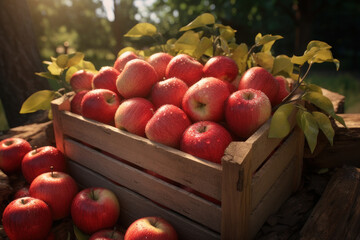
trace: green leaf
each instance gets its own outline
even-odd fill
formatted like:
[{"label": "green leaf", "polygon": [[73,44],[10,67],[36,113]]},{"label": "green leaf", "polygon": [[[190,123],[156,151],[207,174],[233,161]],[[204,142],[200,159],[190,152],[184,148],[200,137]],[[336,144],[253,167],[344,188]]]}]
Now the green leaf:
[{"label": "green leaf", "polygon": [[87,235],[84,233],[74,225],[73,224],[74,233],[77,240],[88,240],[90,237],[91,236]]},{"label": "green leaf", "polygon": [[300,110],[299,110],[297,114],[297,122],[299,126],[302,130],[303,131],[309,147],[312,153],[313,153],[317,143],[317,138],[319,130],[316,120],[312,114],[306,111]]},{"label": "green leaf", "polygon": [[205,37],[202,37],[193,54],[194,57],[198,59],[207,51],[207,49],[212,47],[212,42],[209,38]]},{"label": "green leaf", "polygon": [[311,50],[305,52],[303,56],[295,56],[295,55],[291,58],[291,62],[293,63],[301,66],[315,55],[318,50],[318,48],[314,48],[310,49]]},{"label": "green leaf", "polygon": [[52,75],[57,75],[58,77],[61,73],[63,69],[62,68],[58,66],[56,62],[52,62],[47,68]]},{"label": "green leaf", "polygon": [[232,58],[237,64],[240,72],[243,73],[246,69],[247,65],[246,60],[247,62],[248,52],[248,48],[246,44],[245,43],[241,43],[241,44],[237,46],[237,48],[233,51]]},{"label": "green leaf", "polygon": [[178,31],[186,31],[200,27],[203,27],[207,25],[214,24],[215,22],[215,18],[212,14],[208,13],[204,13],[202,14],[194,19],[194,20],[187,25],[179,29],[181,30]]},{"label": "green leaf", "polygon": [[175,50],[179,52],[188,54],[192,56],[196,48],[200,41],[199,35],[195,32],[190,30],[191,31],[186,31],[174,44],[174,46]]},{"label": "green leaf", "polygon": [[261,66],[269,71],[273,68],[274,61],[274,57],[270,54],[263,52],[257,52],[259,53],[255,53],[252,55],[254,60],[256,64]]},{"label": "green leaf", "polygon": [[288,120],[288,118],[295,108],[293,103],[289,103],[281,106],[276,110],[272,117],[268,136],[270,138],[283,138],[288,135],[291,129],[291,126]]},{"label": "green leaf", "polygon": [[50,90],[42,90],[32,94],[29,98],[26,99],[22,105],[20,112],[22,114],[35,112],[39,110],[49,110],[51,106],[51,102],[54,98],[55,94],[55,92]]},{"label": "green leaf", "polygon": [[260,46],[270,42],[278,40],[283,38],[282,36],[278,35],[274,35],[274,36],[270,34],[264,35],[263,37],[260,33],[256,36],[255,41],[256,46]]},{"label": "green leaf", "polygon": [[78,64],[82,62],[80,61],[83,61],[84,57],[84,54],[80,52],[76,52],[73,56],[71,56],[67,63],[67,66],[65,67],[70,67]]},{"label": "green leaf", "polygon": [[68,59],[68,55],[64,54],[62,54],[58,56],[56,60],[56,65],[61,68],[65,68],[67,65]]},{"label": "green leaf", "polygon": [[123,36],[128,37],[137,37],[148,36],[152,36],[157,33],[157,29],[153,24],[147,23],[138,23],[132,28]]},{"label": "green leaf", "polygon": [[323,94],[322,89],[322,88],[314,84],[304,83],[302,84],[305,84],[300,86],[300,87],[302,90],[309,91],[317,92],[321,94]]},{"label": "green leaf", "polygon": [[272,74],[275,75],[280,74],[278,73],[284,72],[288,74],[290,76],[293,72],[293,68],[294,68],[293,64],[288,56],[284,55],[279,55],[275,57],[272,70]]},{"label": "green leaf", "polygon": [[330,62],[334,62],[335,66],[336,64],[336,69],[339,70],[340,64],[339,60],[333,58],[332,52],[330,50],[326,49],[321,49],[317,51],[312,58],[308,60],[309,64],[312,63],[317,63]]},{"label": "green leaf", "polygon": [[322,113],[317,111],[312,112],[312,114],[314,117],[319,127],[327,138],[331,145],[333,145],[333,140],[335,133],[330,120],[329,117]]},{"label": "green leaf", "polygon": [[34,73],[37,75],[44,78],[49,79],[56,80],[56,81],[60,80],[60,77],[56,75],[53,75],[49,72],[41,72],[37,73]]}]

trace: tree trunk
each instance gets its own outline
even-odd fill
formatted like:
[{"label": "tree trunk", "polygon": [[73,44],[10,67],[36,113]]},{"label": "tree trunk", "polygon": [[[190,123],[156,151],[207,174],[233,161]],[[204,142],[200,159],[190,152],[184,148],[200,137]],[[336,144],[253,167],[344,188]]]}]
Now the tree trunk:
[{"label": "tree trunk", "polygon": [[43,71],[43,67],[37,46],[35,35],[32,26],[32,21],[26,0],[1,0],[0,3],[0,84],[0,98],[3,104],[10,127],[19,126],[29,121],[35,114],[19,114],[22,103],[33,93],[39,90],[50,88],[47,80],[36,76],[34,72],[39,72]]}]

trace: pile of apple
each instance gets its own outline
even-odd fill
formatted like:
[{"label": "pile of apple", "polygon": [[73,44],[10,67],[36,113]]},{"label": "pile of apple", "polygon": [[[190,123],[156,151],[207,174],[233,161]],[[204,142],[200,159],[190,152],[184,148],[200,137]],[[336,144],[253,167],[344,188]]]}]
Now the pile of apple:
[{"label": "pile of apple", "polygon": [[71,102],[71,111],[84,117],[104,123],[168,146],[179,149],[193,155],[216,163],[220,163],[225,150],[231,141],[238,139],[243,140],[250,136],[270,117],[272,107],[280,103],[289,93],[289,84],[284,77],[271,75],[268,71],[261,67],[255,67],[248,69],[240,78],[238,67],[234,60],[226,56],[219,56],[211,57],[207,62],[203,64],[186,54],[172,56],[165,52],[156,53],[145,59],[132,52],[128,51],[121,54],[115,61],[113,66],[102,67],[97,73],[81,70],[73,74],[70,80],[71,87],[76,93]]},{"label": "pile of apple", "polygon": [[66,173],[66,161],[64,156],[57,148],[50,146],[41,147],[33,150],[30,144],[25,139],[13,137],[0,141],[0,169],[7,174],[21,173],[29,185],[17,191],[14,195],[14,199],[6,207],[2,216],[2,223],[5,231],[10,240],[52,240],[57,239],[51,229],[54,222],[71,216],[73,223],[81,234],[90,235],[89,240],[112,239],[123,240],[154,239],[162,239],[177,240],[177,234],[173,227],[164,219],[157,217],[147,217],[136,220],[127,230],[125,234],[115,230],[114,227],[118,220],[120,212],[120,204],[115,194],[108,189],[97,187],[87,188],[80,191],[74,179]]}]

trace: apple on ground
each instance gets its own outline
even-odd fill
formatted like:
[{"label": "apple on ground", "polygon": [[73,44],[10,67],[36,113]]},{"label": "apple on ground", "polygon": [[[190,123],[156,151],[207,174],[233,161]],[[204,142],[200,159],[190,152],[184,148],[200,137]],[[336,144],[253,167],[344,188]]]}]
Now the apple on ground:
[{"label": "apple on ground", "polygon": [[162,218],[153,216],[141,218],[135,221],[130,225],[125,233],[124,240],[140,240],[144,239],[151,240],[177,240],[178,238],[176,231],[172,225],[169,222]]},{"label": "apple on ground", "polygon": [[278,93],[279,88],[279,84],[271,74],[265,68],[259,67],[252,67],[245,72],[242,77],[239,84],[239,90],[251,88],[257,90],[264,92],[269,99],[272,105],[273,106],[274,106],[276,97]]},{"label": "apple on ground", "polygon": [[4,172],[8,174],[9,173],[13,173],[19,171],[21,168],[21,163],[23,158],[26,154],[32,150],[32,148],[29,142],[28,142],[24,139],[16,137],[11,137],[13,138],[7,138],[1,141],[0,142],[0,169]]},{"label": "apple on ground", "polygon": [[236,77],[238,75],[239,71],[238,67],[235,61],[229,57],[225,56],[214,56],[216,57],[211,57],[206,63],[204,66],[203,70],[204,74],[204,77],[213,77],[229,82],[233,81]]},{"label": "apple on ground", "polygon": [[152,86],[158,81],[158,76],[153,66],[144,60],[139,59],[135,59],[128,62],[125,66],[123,70],[116,80],[116,84],[118,92],[125,98],[140,97],[146,97],[150,94]]},{"label": "apple on ground", "polygon": [[2,218],[2,222],[6,235],[12,240],[40,240],[45,239],[48,235],[51,229],[52,223],[52,218],[51,211],[48,205],[42,200],[30,197],[25,197],[23,198],[19,198],[14,200],[7,205],[3,213]]},{"label": "apple on ground", "polygon": [[181,140],[180,149],[181,150],[194,156],[216,163],[220,164],[225,150],[231,142],[232,140],[231,134],[224,127],[217,123],[209,121],[201,121],[193,124],[185,130]]},{"label": "apple on ground", "polygon": [[268,120],[271,114],[271,104],[268,97],[264,93],[259,90],[251,89],[242,89],[244,90],[239,90],[230,95],[225,105],[225,114],[226,122],[230,130],[239,137],[245,139],[249,137],[264,123]]},{"label": "apple on ground", "polygon": [[135,98],[131,98],[126,100],[121,103],[117,110],[115,114],[115,127],[143,137],[145,137],[145,127],[147,123],[151,118],[154,114],[155,108],[153,104],[148,100],[144,98],[137,97]]},{"label": "apple on ground", "polygon": [[80,230],[87,234],[92,234],[102,229],[108,228],[112,228],[114,226],[118,219],[120,211],[120,205],[118,200],[115,194],[111,190],[104,188],[97,187],[93,188],[87,188],[79,192],[74,198],[72,202],[71,209],[71,214],[73,222]]},{"label": "apple on ground", "polygon": [[93,72],[85,70],[78,70],[71,76],[70,80],[70,84],[72,88],[73,91],[78,92],[85,90],[89,90],[88,91],[92,89],[92,84],[93,78],[95,74]]},{"label": "apple on ground", "polygon": [[32,182],[29,188],[29,192],[31,197],[37,198],[42,200],[48,204],[51,210],[52,214],[53,220],[57,220],[61,219],[70,215],[70,209],[72,201],[74,197],[78,192],[78,187],[74,179],[69,175],[65,173],[61,172],[52,171],[50,172],[44,173],[36,177]]},{"label": "apple on ground", "polygon": [[81,91],[76,93],[72,98],[70,104],[70,108],[71,112],[81,115],[82,115],[81,108],[81,102],[83,98],[83,96],[90,90],[83,90]]},{"label": "apple on ground", "polygon": [[14,195],[14,199],[16,199],[24,197],[28,197],[30,196],[29,191],[29,186],[25,186],[21,188],[16,191]]},{"label": "apple on ground", "polygon": [[226,100],[230,95],[229,87],[225,82],[219,79],[212,77],[208,77],[202,79],[190,87],[185,94],[182,101],[182,107],[184,111],[194,122],[206,120],[213,121],[217,122],[223,119],[224,115],[224,105]]},{"label": "apple on ground", "polygon": [[52,146],[44,146],[33,150],[27,153],[24,157],[22,161],[22,172],[24,177],[29,184],[38,176],[43,173],[49,172],[51,168],[55,171],[66,172],[66,161],[64,156],[61,151],[56,148]]},{"label": "apple on ground", "polygon": [[147,138],[153,141],[175,148],[179,148],[180,144],[181,137],[186,128],[192,124],[185,112],[180,108],[170,104],[166,104],[157,109],[154,115],[148,122],[145,128],[145,133]]},{"label": "apple on ground", "polygon": [[203,77],[203,65],[195,59],[188,55],[184,54],[179,54],[171,59],[171,60],[168,64],[166,70],[166,78],[169,78],[176,77],[184,81],[189,87],[191,86],[198,81]]},{"label": "apple on ground", "polygon": [[153,54],[146,60],[154,67],[157,73],[159,78],[158,81],[164,80],[164,79],[166,75],[166,69],[168,64],[173,57],[169,54],[164,52],[161,52]]},{"label": "apple on ground", "polygon": [[106,89],[94,89],[85,94],[81,102],[81,108],[82,116],[86,118],[92,119],[110,125],[114,125],[114,119],[115,113],[120,104],[120,99],[118,95],[114,92],[110,90]]},{"label": "apple on ground", "polygon": [[158,82],[154,85],[152,89],[150,98],[156,109],[163,105],[167,104],[171,104],[177,106],[177,107],[181,107],[182,100],[185,93],[188,89],[188,87],[185,82],[178,78],[174,77],[169,79],[168,79]]},{"label": "apple on ground", "polygon": [[116,80],[118,76],[120,73],[115,68],[108,66],[104,66],[103,68],[102,66],[98,73],[94,76],[93,81],[93,89],[107,89],[112,91],[116,93],[118,93],[116,86]]},{"label": "apple on ground", "polygon": [[124,238],[124,234],[120,232],[113,229],[103,229],[105,230],[101,230],[95,233],[90,236],[89,240],[123,240]]},{"label": "apple on ground", "polygon": [[277,93],[274,103],[273,107],[281,103],[285,97],[287,97],[290,93],[290,85],[286,78],[282,76],[279,75],[274,77],[277,82],[279,83],[279,87],[278,94]]},{"label": "apple on ground", "polygon": [[120,73],[122,72],[127,62],[134,59],[138,59],[140,57],[137,54],[131,51],[127,51],[118,56],[114,63],[114,65],[113,67]]}]

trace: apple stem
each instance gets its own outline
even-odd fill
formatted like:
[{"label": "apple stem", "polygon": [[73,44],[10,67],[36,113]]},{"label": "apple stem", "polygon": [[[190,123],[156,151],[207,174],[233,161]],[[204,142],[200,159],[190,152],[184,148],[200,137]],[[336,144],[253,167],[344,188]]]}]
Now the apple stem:
[{"label": "apple stem", "polygon": [[94,201],[95,199],[95,193],[93,188],[92,187],[90,194],[91,194],[91,197]]}]

